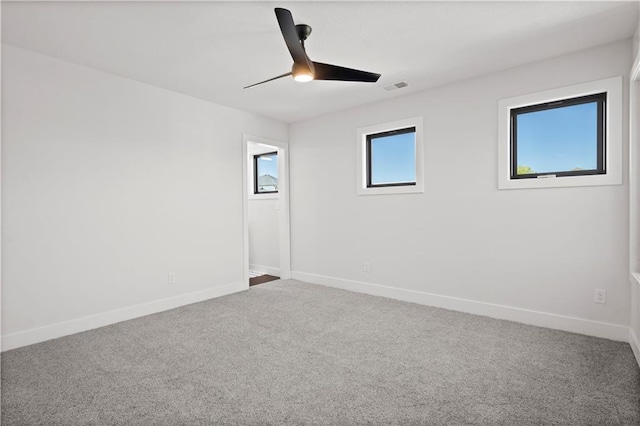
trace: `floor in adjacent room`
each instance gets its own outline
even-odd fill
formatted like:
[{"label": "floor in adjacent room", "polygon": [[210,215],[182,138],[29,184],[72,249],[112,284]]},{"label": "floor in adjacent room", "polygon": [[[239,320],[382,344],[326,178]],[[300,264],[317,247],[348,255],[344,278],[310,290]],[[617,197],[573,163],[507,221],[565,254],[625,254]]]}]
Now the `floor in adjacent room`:
[{"label": "floor in adjacent room", "polygon": [[249,284],[249,286],[253,286],[255,285],[262,284],[280,279],[279,277],[267,274],[258,274],[254,275],[250,275]]},{"label": "floor in adjacent room", "polygon": [[389,425],[534,425],[551,424],[584,425],[640,425],[640,371],[628,344],[376,297],[290,280],[277,280],[246,291],[7,352],[2,355],[2,425],[301,425]]}]

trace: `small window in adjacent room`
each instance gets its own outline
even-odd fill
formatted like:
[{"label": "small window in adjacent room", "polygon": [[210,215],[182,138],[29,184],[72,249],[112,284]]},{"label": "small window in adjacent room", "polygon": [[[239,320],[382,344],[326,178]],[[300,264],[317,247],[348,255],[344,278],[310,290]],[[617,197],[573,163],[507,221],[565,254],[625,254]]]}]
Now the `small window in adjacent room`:
[{"label": "small window in adjacent room", "polygon": [[278,163],[277,152],[271,152],[257,155],[254,155],[254,194],[272,194],[278,192]]},{"label": "small window in adjacent room", "polygon": [[422,146],[421,135],[422,117],[358,129],[358,146],[360,154],[358,165],[358,195],[381,194],[408,193],[422,192]]},{"label": "small window in adjacent room", "polygon": [[406,128],[367,135],[367,187],[403,186],[416,184],[415,152],[415,127]]},{"label": "small window in adjacent room", "polygon": [[605,132],[605,119],[606,93],[590,95],[511,109],[511,179],[521,179],[547,177],[592,175],[605,173],[604,157],[606,141]]},{"label": "small window in adjacent room", "polygon": [[622,184],[622,78],[615,77],[607,79],[505,99],[499,101],[499,161],[498,188],[505,189],[609,185]]}]

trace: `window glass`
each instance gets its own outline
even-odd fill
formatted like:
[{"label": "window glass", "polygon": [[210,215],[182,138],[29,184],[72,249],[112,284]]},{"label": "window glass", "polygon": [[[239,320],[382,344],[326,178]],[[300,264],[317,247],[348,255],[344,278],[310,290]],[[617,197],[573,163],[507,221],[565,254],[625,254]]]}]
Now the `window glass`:
[{"label": "window glass", "polygon": [[410,128],[393,131],[380,133],[367,136],[368,146],[367,145],[369,159],[368,170],[368,186],[415,185],[416,181],[416,149],[415,128]]},{"label": "window glass", "polygon": [[267,193],[273,193],[278,192],[278,169],[277,152],[262,154],[254,156],[254,167],[255,171],[254,184],[254,194]]},{"label": "window glass", "polygon": [[513,110],[512,115],[514,133],[512,139],[514,158],[512,169],[512,178],[535,177],[546,174],[567,175],[575,175],[604,173],[603,153],[604,149],[604,123],[602,115],[604,108],[605,94],[590,96],[531,106]]}]

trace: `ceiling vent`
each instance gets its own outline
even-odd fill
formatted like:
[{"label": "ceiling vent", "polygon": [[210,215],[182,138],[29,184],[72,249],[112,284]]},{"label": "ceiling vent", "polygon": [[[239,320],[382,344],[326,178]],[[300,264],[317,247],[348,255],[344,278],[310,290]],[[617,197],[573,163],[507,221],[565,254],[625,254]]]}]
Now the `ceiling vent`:
[{"label": "ceiling vent", "polygon": [[398,89],[403,88],[408,86],[408,83],[404,82],[398,82],[384,87],[384,90],[388,91],[392,91]]}]

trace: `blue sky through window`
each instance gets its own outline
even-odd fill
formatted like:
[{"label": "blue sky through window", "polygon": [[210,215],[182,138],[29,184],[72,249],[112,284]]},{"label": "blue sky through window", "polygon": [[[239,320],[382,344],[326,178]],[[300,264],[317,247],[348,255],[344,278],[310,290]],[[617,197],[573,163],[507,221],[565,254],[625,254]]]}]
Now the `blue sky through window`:
[{"label": "blue sky through window", "polygon": [[416,182],[415,154],[415,133],[405,133],[403,134],[372,138],[370,147],[371,153],[371,185],[394,183]]},{"label": "blue sky through window", "polygon": [[597,169],[597,102],[575,105],[521,114],[517,115],[517,166],[528,166],[536,173],[560,172],[578,169],[590,170]]}]

